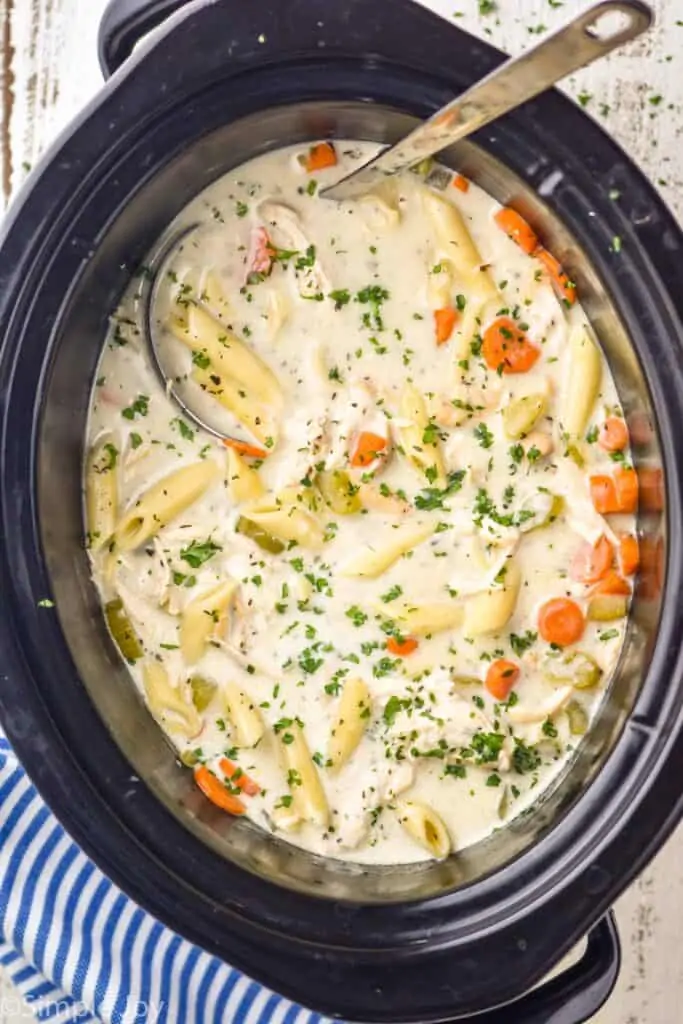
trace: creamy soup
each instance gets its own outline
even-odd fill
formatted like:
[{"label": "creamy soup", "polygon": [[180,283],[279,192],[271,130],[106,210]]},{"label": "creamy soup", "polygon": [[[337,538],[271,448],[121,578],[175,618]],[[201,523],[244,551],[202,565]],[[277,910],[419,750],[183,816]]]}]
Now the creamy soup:
[{"label": "creamy soup", "polygon": [[214,183],[185,209],[170,232],[196,224],[168,259],[156,290],[152,320],[165,365],[182,398],[235,440],[225,443],[184,416],[154,373],[142,326],[141,275],[134,281],[113,318],[91,401],[86,472],[87,544],[110,630],[150,711],[209,801],[316,853],[362,862],[401,863],[446,856],[480,840],[528,808],[557,777],[589,727],[619,655],[637,557],[633,518],[636,494],[627,433],[613,380],[571,283],[521,218],[468,181],[438,166],[392,180],[359,202],[330,203],[317,192],[375,152],[374,144],[341,141],[286,149],[261,156]]}]

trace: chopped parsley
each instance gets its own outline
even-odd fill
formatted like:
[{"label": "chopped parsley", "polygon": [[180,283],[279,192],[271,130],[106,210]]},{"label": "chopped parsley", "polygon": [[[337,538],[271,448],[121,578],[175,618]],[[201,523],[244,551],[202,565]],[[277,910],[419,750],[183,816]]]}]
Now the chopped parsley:
[{"label": "chopped parsley", "polygon": [[329,293],[329,297],[335,304],[334,308],[337,311],[341,309],[351,301],[351,295],[349,289],[338,289]]},{"label": "chopped parsley", "polygon": [[185,561],[194,569],[198,568],[213,557],[217,553],[223,548],[210,539],[203,542],[194,541],[189,545],[181,550],[180,554],[180,558]]},{"label": "chopped parsley", "polygon": [[414,502],[416,508],[421,511],[430,511],[444,508],[444,500],[455,494],[461,489],[465,474],[465,470],[458,470],[448,474],[448,481],[446,487],[442,489],[433,487],[424,489],[415,497]]},{"label": "chopped parsley", "polygon": [[537,633],[528,629],[524,634],[520,635],[513,633],[510,634],[509,638],[512,649],[517,656],[523,655],[536,641],[538,637]]},{"label": "chopped parsley", "polygon": [[185,421],[179,417],[173,420],[172,423],[177,426],[179,432],[182,438],[189,441],[193,441],[195,436],[195,431],[191,429]]},{"label": "chopped parsley", "polygon": [[534,771],[541,765],[541,759],[538,753],[534,747],[527,744],[518,737],[514,737],[515,747],[512,757],[512,763],[515,771],[521,774],[526,774]]},{"label": "chopped parsley", "polygon": [[394,723],[397,715],[403,710],[409,710],[413,702],[408,698],[400,698],[396,696],[391,696],[384,707],[383,718],[387,726],[391,727]]},{"label": "chopped parsley", "polygon": [[476,764],[482,764],[490,763],[497,760],[501,752],[505,738],[504,735],[496,732],[478,732],[473,735],[470,744],[472,750],[476,755]]},{"label": "chopped parsley", "polygon": [[368,615],[357,606],[355,605],[348,608],[345,613],[347,618],[351,620],[354,626],[361,627],[367,621]]},{"label": "chopped parsley", "polygon": [[481,423],[476,426],[473,432],[476,439],[482,448],[487,449],[491,448],[494,442],[494,438],[492,433],[485,423]]},{"label": "chopped parsley", "polygon": [[121,415],[128,420],[134,420],[138,416],[142,417],[147,415],[149,410],[149,396],[140,394],[136,397],[130,405],[122,410]]},{"label": "chopped parsley", "polygon": [[389,297],[389,291],[379,285],[370,285],[358,291],[355,297],[355,301],[359,303],[370,307],[369,311],[364,313],[362,317],[363,326],[369,329],[374,329],[380,331],[384,330],[384,322],[381,313],[381,306]]}]

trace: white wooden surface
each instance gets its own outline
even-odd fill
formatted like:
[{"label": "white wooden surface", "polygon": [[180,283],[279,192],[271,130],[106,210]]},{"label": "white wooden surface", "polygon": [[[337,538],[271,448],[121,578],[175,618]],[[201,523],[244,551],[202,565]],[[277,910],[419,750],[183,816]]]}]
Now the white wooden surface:
[{"label": "white wooden surface", "polygon": [[[45,147],[98,87],[99,81],[95,44],[97,25],[106,0],[0,0],[0,116],[3,131],[0,146],[0,184],[6,202]],[[565,88],[620,141],[656,184],[674,211],[683,219],[683,0],[653,0],[659,21],[650,36],[571,79]],[[683,1018],[683,957],[679,951],[683,909],[683,826],[655,861],[619,903],[617,910],[624,947],[624,964],[618,987],[607,1008],[598,1015],[597,1024],[678,1024]],[[584,0],[441,0],[423,0],[433,9],[514,54],[519,52],[535,40],[545,27],[550,29],[585,5]],[[32,1015],[0,973],[0,1024],[18,1024]]]}]

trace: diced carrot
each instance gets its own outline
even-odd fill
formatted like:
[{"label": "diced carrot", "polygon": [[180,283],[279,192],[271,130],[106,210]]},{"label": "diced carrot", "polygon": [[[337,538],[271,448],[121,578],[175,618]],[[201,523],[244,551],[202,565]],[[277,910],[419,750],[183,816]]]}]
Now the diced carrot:
[{"label": "diced carrot", "polygon": [[643,510],[651,512],[659,512],[663,510],[664,504],[663,473],[659,467],[643,467],[638,470],[638,480],[641,503]]},{"label": "diced carrot", "polygon": [[321,142],[311,146],[305,159],[305,168],[310,173],[335,166],[338,162],[335,148],[331,142]]},{"label": "diced carrot", "polygon": [[627,447],[629,439],[627,427],[623,419],[615,416],[610,416],[605,419],[600,429],[598,437],[598,444],[604,450],[610,452],[615,452],[622,451]]},{"label": "diced carrot", "polygon": [[228,813],[235,815],[243,815],[246,811],[246,807],[240,799],[229,792],[225,786],[211,773],[207,767],[203,765],[195,768],[194,775],[195,782],[206,797],[215,805]]},{"label": "diced carrot", "polygon": [[573,579],[588,584],[596,583],[608,573],[612,565],[614,554],[612,544],[603,534],[596,543],[592,545],[587,542],[583,543],[573,558],[570,573]]},{"label": "diced carrot", "polygon": [[275,252],[267,231],[263,226],[254,228],[251,234],[249,253],[247,263],[248,268],[247,283],[253,283],[270,275],[275,257]]},{"label": "diced carrot", "polygon": [[369,466],[380,456],[387,446],[387,439],[370,431],[359,433],[356,439],[351,456],[350,462],[353,467],[363,468]]},{"label": "diced carrot", "polygon": [[544,267],[553,284],[566,304],[570,306],[576,302],[576,287],[562,268],[560,262],[547,250],[540,247],[534,254]]},{"label": "diced carrot", "polygon": [[638,571],[640,557],[638,537],[632,534],[623,534],[619,539],[619,560],[622,573],[626,576],[634,575]]},{"label": "diced carrot", "polygon": [[614,513],[619,511],[615,484],[613,477],[606,475],[596,475],[590,477],[589,483],[592,502],[597,512],[603,515]]},{"label": "diced carrot", "polygon": [[510,317],[498,317],[484,332],[482,354],[489,369],[506,374],[524,373],[531,369],[539,357],[540,351]]},{"label": "diced carrot", "polygon": [[250,458],[263,459],[267,457],[269,453],[268,451],[233,438],[223,438],[223,445],[234,450],[239,454]]},{"label": "diced carrot", "polygon": [[405,657],[415,652],[419,645],[418,640],[412,637],[399,638],[391,636],[386,642],[386,649],[392,654],[399,657]]},{"label": "diced carrot", "polygon": [[611,570],[591,589],[591,595],[619,595],[630,596],[631,592],[631,588],[627,581],[620,576],[618,572]]},{"label": "diced carrot", "polygon": [[459,318],[459,313],[454,307],[448,306],[434,311],[434,315],[436,338],[437,345],[441,346],[448,341]]},{"label": "diced carrot", "polygon": [[237,787],[243,791],[247,796],[256,796],[260,791],[260,786],[237,765],[226,757],[223,757],[219,763],[221,769],[230,780],[232,785]]},{"label": "diced carrot", "polygon": [[493,217],[496,223],[526,254],[533,254],[540,244],[538,238],[526,220],[518,213],[510,207],[504,207]]},{"label": "diced carrot", "polygon": [[634,469],[618,468],[614,474],[614,479],[618,511],[622,513],[632,513],[636,511],[638,506],[639,486],[638,476]]},{"label": "diced carrot", "polygon": [[486,676],[484,685],[490,694],[498,701],[506,700],[520,675],[520,667],[515,663],[505,659],[497,659],[490,664]]},{"label": "diced carrot", "polygon": [[468,192],[470,184],[467,178],[460,174],[455,174],[452,184],[455,188],[464,193]]},{"label": "diced carrot", "polygon": [[583,613],[577,603],[567,597],[552,599],[541,606],[538,616],[538,628],[541,635],[546,642],[565,647],[578,641],[584,633],[585,621]]}]

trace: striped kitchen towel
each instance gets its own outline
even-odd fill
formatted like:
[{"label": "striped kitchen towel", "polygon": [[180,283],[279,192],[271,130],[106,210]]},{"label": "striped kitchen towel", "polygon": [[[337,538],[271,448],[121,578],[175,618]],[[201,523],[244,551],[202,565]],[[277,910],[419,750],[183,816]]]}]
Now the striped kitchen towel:
[{"label": "striped kitchen towel", "polygon": [[104,876],[68,836],[33,787],[0,732],[0,961],[18,989],[15,1004],[4,1007],[6,1012],[14,1010],[18,1019],[28,1019],[31,1010],[38,1019],[56,1024],[101,1020],[110,1024],[325,1024],[325,1019],[282,998],[175,934],[140,908]]}]

